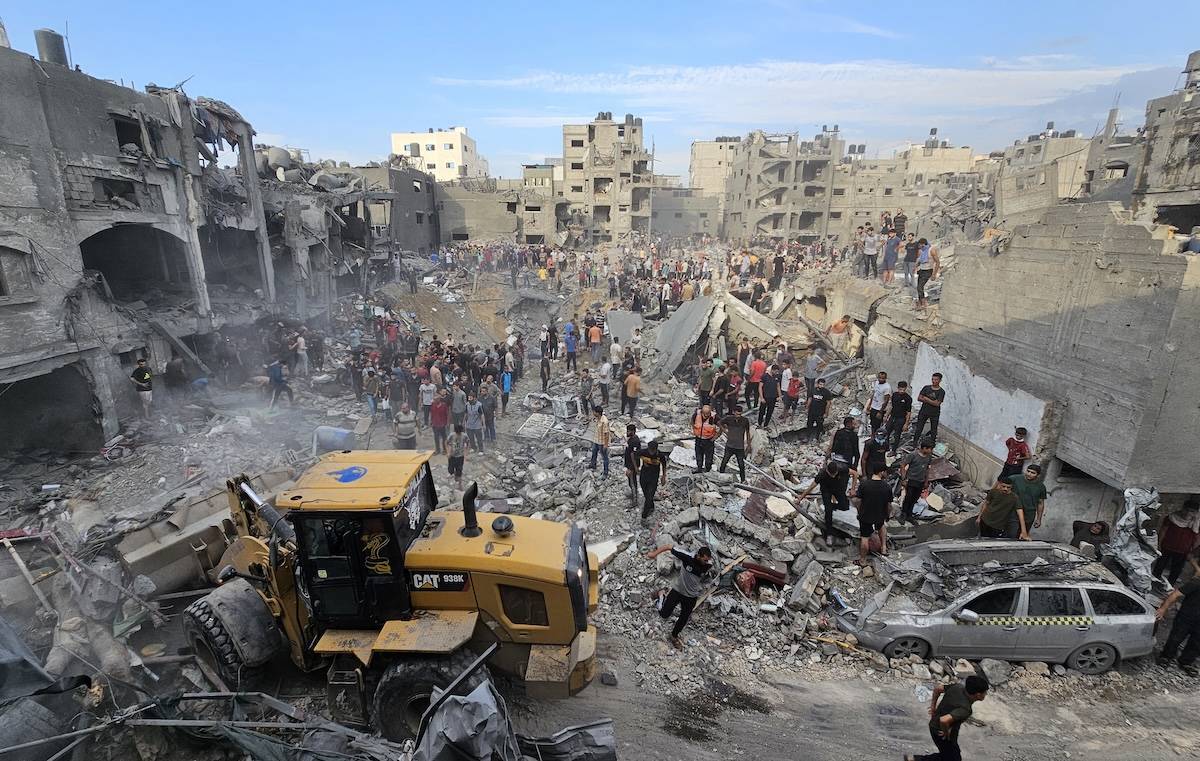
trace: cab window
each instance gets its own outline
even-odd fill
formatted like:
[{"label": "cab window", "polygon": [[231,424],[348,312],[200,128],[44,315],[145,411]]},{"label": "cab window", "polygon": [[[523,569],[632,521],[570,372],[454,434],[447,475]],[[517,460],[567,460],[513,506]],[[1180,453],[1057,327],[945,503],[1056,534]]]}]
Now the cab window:
[{"label": "cab window", "polygon": [[1020,588],[1002,588],[984,592],[967,603],[964,607],[980,615],[1010,615],[1014,612]]},{"label": "cab window", "polygon": [[499,591],[505,616],[513,623],[519,625],[548,626],[549,624],[544,595],[540,591],[500,584]]},{"label": "cab window", "polygon": [[1028,615],[1034,617],[1057,616],[1078,616],[1085,615],[1086,611],[1080,590],[1074,588],[1029,588]]},{"label": "cab window", "polygon": [[1141,604],[1124,593],[1114,590],[1106,590],[1088,589],[1088,595],[1092,603],[1095,615],[1121,616],[1146,615],[1146,610]]}]

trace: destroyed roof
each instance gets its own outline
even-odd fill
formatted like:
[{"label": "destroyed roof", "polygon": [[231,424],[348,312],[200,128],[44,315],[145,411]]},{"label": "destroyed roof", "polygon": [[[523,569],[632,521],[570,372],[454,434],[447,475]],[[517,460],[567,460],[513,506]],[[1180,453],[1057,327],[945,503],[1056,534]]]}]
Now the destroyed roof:
[{"label": "destroyed roof", "polygon": [[694,347],[708,325],[708,319],[715,304],[714,297],[702,296],[683,303],[666,321],[658,325],[655,348],[663,359],[647,372],[647,378],[653,378],[674,373],[683,361],[688,351]]}]

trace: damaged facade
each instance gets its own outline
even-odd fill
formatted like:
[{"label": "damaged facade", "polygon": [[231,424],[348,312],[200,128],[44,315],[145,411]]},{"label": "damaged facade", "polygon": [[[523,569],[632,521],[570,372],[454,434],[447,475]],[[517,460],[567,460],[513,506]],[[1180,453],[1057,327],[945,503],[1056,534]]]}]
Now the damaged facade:
[{"label": "damaged facade", "polygon": [[[146,357],[155,375],[177,354],[202,375],[211,370],[199,357],[212,347],[215,331],[249,324],[282,311],[302,319],[321,318],[336,298],[339,278],[348,276],[348,287],[358,287],[373,257],[381,254],[368,206],[373,203],[411,205],[415,183],[421,183],[419,213],[433,215],[429,176],[409,178],[399,169],[391,190],[367,191],[365,177],[332,163],[306,164],[297,152],[253,144],[253,129],[235,110],[220,101],[189,97],[180,90],[149,86],[144,93],[72,70],[53,57],[41,59],[0,47],[0,175],[9,178],[0,189],[0,379],[0,413],[15,429],[5,448],[99,449],[139,407],[129,376],[138,358]],[[378,231],[388,237],[381,255],[385,260],[403,226],[400,218]],[[415,251],[431,247],[436,234],[425,241],[402,241]]]},{"label": "damaged facade", "polygon": [[724,231],[727,240],[744,243],[761,235],[771,239],[810,242],[827,236],[834,170],[842,156],[845,145],[835,130],[820,133],[810,140],[801,141],[797,133],[768,134],[762,131],[752,132],[734,149],[726,185]]},{"label": "damaged facade", "polygon": [[628,240],[632,233],[648,233],[651,227],[652,152],[645,150],[642,119],[627,113],[621,122],[613,121],[612,112],[600,112],[595,120],[585,125],[563,125],[563,196],[568,203],[566,244],[574,247]]}]

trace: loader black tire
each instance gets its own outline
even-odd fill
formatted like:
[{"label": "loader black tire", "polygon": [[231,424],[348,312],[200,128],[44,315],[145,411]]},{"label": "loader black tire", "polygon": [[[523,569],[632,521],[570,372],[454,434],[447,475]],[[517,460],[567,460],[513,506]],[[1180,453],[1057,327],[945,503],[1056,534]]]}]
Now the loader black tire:
[{"label": "loader black tire", "polygon": [[195,601],[184,610],[184,626],[186,634],[196,656],[217,673],[230,689],[237,691],[248,685],[252,685],[261,673],[261,668],[246,667],[235,645],[234,639],[217,616],[206,597]]},{"label": "loader black tire", "polygon": [[[416,738],[422,715],[428,706],[435,687],[443,689],[474,661],[478,654],[466,649],[462,649],[448,656],[416,656],[399,658],[389,666],[379,678],[372,704],[372,721],[377,731],[388,740],[399,742]],[[465,694],[491,679],[486,666],[482,666],[464,682],[457,694]]]}]

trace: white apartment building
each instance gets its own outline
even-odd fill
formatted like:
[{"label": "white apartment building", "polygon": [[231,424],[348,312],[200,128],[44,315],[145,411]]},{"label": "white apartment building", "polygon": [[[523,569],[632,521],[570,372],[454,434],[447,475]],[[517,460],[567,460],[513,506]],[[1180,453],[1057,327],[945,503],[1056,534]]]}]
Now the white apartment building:
[{"label": "white apartment building", "polygon": [[423,169],[434,176],[438,182],[447,182],[461,179],[487,177],[489,173],[487,160],[478,153],[476,142],[469,134],[466,127],[456,126],[445,129],[431,128],[424,132],[400,132],[391,134],[391,153],[419,159]]}]

